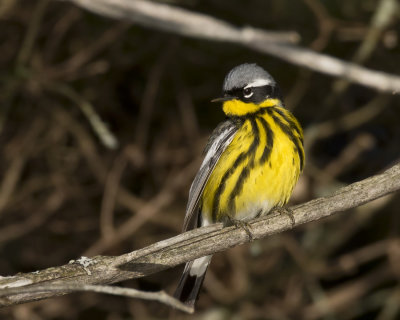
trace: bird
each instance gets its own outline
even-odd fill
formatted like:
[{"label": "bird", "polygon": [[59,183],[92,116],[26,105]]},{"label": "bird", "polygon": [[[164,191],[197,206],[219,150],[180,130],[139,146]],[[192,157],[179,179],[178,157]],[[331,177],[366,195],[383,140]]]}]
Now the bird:
[{"label": "bird", "polygon": [[[266,215],[275,209],[282,208],[287,204],[305,164],[302,127],[294,116],[285,106],[278,85],[272,76],[256,63],[245,63],[230,69],[223,82],[223,95],[211,102],[220,102],[227,119],[218,125],[211,135],[204,151],[204,158],[190,188],[183,228],[183,232],[214,223],[222,223],[226,225],[242,225],[252,219]],[[194,308],[212,256],[208,255],[186,263],[185,267],[174,296],[188,306]]]}]

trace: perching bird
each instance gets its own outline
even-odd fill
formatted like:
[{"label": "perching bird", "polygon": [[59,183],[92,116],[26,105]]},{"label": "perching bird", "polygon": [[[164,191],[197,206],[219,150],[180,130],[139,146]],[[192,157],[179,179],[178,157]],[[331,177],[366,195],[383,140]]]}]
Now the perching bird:
[{"label": "perching bird", "polygon": [[[223,97],[213,100],[222,102],[222,108],[227,117],[213,132],[205,149],[205,158],[191,186],[183,228],[183,232],[196,228],[218,222],[226,224],[249,220],[269,213],[272,209],[284,206],[288,201],[301,172],[305,161],[302,129],[295,117],[284,107],[277,84],[270,74],[258,65],[245,63],[234,68],[226,75],[223,85]],[[206,256],[187,263],[175,294],[178,299],[190,306],[194,307],[212,256]]]}]

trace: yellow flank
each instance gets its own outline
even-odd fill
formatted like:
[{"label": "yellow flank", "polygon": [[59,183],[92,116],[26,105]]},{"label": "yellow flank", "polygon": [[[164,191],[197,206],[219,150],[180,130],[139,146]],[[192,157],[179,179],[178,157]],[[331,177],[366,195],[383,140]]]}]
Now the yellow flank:
[{"label": "yellow flank", "polygon": [[224,102],[223,106],[223,110],[226,115],[229,116],[242,116],[259,111],[261,108],[266,107],[274,106],[279,104],[279,100],[277,99],[266,99],[263,103],[259,104],[249,103],[245,103],[237,99],[235,99]]},{"label": "yellow flank", "polygon": [[265,103],[258,105],[245,103],[238,100],[229,101],[225,102],[223,108],[226,113],[231,112],[238,116],[246,115],[240,119],[239,128],[232,141],[222,154],[206,185],[201,199],[203,217],[209,221],[224,221],[228,218],[246,220],[267,213],[276,206],[282,206],[287,203],[301,171],[304,161],[304,154],[302,142],[302,131],[297,121],[289,111],[279,106],[279,100],[268,99]]}]

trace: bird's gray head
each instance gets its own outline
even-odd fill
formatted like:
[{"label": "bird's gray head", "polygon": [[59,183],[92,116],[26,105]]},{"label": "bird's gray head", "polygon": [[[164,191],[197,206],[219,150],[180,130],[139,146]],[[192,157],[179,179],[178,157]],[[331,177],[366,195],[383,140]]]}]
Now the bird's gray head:
[{"label": "bird's gray head", "polygon": [[252,64],[246,63],[235,67],[227,74],[224,80],[223,87],[224,98],[220,100],[238,99],[247,102],[259,103],[268,98],[280,98],[279,89],[275,81],[270,74],[261,67],[254,63]]},{"label": "bird's gray head", "polygon": [[224,93],[234,89],[244,88],[246,86],[253,86],[255,87],[267,85],[275,85],[276,83],[272,76],[261,67],[254,63],[252,64],[247,63],[234,67],[226,76],[223,85]]}]

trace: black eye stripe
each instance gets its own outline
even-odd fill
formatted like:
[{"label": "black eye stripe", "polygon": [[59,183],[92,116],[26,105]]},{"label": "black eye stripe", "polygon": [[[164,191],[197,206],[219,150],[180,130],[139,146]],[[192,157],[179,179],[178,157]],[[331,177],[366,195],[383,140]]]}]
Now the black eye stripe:
[{"label": "black eye stripe", "polygon": [[[249,89],[251,89],[253,93],[250,98],[245,98],[244,93],[245,88],[234,88],[230,90],[224,92],[225,96],[230,96],[235,97],[245,102],[252,102],[259,103],[266,99],[267,98],[281,98],[280,91],[279,93],[279,88],[275,85],[264,85],[266,86],[254,87],[249,87]],[[250,94],[250,92],[245,94]]]},{"label": "black eye stripe", "polygon": [[239,88],[235,88],[231,90],[225,92],[225,96],[226,95],[237,97],[240,97],[240,95],[242,91],[243,90]]}]

